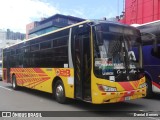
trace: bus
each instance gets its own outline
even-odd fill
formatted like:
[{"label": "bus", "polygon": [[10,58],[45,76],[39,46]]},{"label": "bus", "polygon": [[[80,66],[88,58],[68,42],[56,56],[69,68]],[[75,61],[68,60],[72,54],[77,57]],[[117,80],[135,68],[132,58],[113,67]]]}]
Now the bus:
[{"label": "bus", "polygon": [[[143,67],[142,66],[142,48],[140,31],[136,28],[118,23],[100,20],[88,20],[53,31],[30,39],[3,49],[3,81],[7,82],[12,84],[13,89],[17,89],[19,87],[25,87],[46,92],[53,94],[56,101],[60,103],[65,103],[69,99],[77,99],[95,104],[112,103],[140,98],[146,96],[146,85]],[[133,49],[138,52],[134,55]]]},{"label": "bus", "polygon": [[144,60],[144,67],[146,79],[147,86],[147,93],[146,97],[151,98],[153,95],[153,93],[160,93],[160,20],[151,22],[143,24],[142,24],[136,27],[140,30],[140,31],[142,35],[143,52]]}]

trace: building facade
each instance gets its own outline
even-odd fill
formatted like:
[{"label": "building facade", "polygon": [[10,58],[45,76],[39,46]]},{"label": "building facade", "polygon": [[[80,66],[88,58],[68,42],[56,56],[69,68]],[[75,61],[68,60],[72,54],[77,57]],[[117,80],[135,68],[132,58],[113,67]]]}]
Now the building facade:
[{"label": "building facade", "polygon": [[48,18],[43,18],[42,20],[38,22],[38,21],[31,23],[27,25],[26,26],[26,39],[27,39],[37,36],[41,35],[54,30],[67,26],[73,24],[86,20],[81,18],[76,17],[63,15],[59,14],[55,14],[57,15],[54,15]]},{"label": "building facade", "polygon": [[2,50],[5,45],[5,44],[7,33],[5,30],[0,29],[0,60],[2,60]]},{"label": "building facade", "polygon": [[18,32],[14,32],[8,29],[6,30],[0,29],[0,60],[2,60],[2,50],[3,48],[14,44],[21,41],[25,38],[25,34],[20,33]]},{"label": "building facade", "polygon": [[9,29],[7,29],[6,33],[7,31],[6,38],[8,40],[24,40],[25,38],[25,34],[18,32],[14,32]]},{"label": "building facade", "polygon": [[125,12],[124,19],[120,22],[127,24],[141,24],[150,22],[158,20],[160,20],[160,0],[125,0]]},{"label": "building facade", "polygon": [[37,26],[39,26],[37,24],[39,23],[36,21],[33,22],[26,25],[26,39],[30,38],[29,37],[29,31],[36,27]]}]

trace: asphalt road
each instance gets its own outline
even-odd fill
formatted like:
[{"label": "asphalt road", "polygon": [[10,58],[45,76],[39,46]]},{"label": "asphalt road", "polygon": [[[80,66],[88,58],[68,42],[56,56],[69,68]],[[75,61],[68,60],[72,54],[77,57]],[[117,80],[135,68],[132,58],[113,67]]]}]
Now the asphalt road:
[{"label": "asphalt road", "polygon": [[[134,120],[140,120],[138,119],[147,120],[160,120],[160,117],[155,117],[154,115],[160,114],[160,95],[156,95],[151,99],[144,99],[146,98],[140,99],[112,104],[95,105],[76,100],[72,100],[67,104],[60,104],[53,100],[51,94],[45,93],[39,91],[31,90],[26,88],[22,88],[18,91],[14,91],[11,86],[11,84],[3,83],[5,82],[0,81],[0,110],[1,112],[6,111],[17,111],[21,112],[28,111],[57,111],[55,112],[51,113],[56,115],[59,117],[55,117],[33,118],[24,118],[22,119],[39,120],[43,120],[43,119],[47,120],[60,119],[62,120],[67,118],[68,120],[72,119],[85,120],[90,120],[88,119],[95,120],[129,120],[127,119]],[[8,118],[0,117],[0,120],[18,120],[23,118]],[[142,115],[144,112],[145,116],[146,117],[130,117],[128,116],[138,115]],[[148,113],[152,116],[146,116],[146,113]],[[104,111],[102,112],[95,112],[97,111]],[[77,117],[76,114],[80,114]],[[63,111],[61,112],[56,112],[58,111]],[[71,117],[66,117],[67,115]],[[67,112],[67,111],[71,111],[72,112]],[[84,112],[87,111],[89,112]],[[88,116],[90,117],[85,117]]]}]

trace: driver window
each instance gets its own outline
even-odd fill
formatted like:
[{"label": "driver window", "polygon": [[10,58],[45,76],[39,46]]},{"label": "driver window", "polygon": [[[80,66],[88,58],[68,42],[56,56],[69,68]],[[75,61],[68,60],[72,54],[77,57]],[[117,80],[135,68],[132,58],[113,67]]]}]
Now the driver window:
[{"label": "driver window", "polygon": [[157,51],[154,51],[152,47],[151,54],[151,55],[155,57],[160,58],[160,46],[158,46],[157,49]]}]

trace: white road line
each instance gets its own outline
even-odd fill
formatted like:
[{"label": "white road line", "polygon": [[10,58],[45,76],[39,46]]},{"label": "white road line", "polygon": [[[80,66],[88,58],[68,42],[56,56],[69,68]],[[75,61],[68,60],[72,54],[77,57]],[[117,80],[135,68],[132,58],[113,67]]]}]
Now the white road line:
[{"label": "white road line", "polygon": [[14,90],[1,86],[0,87],[1,88],[6,89],[7,90],[12,91]]}]

